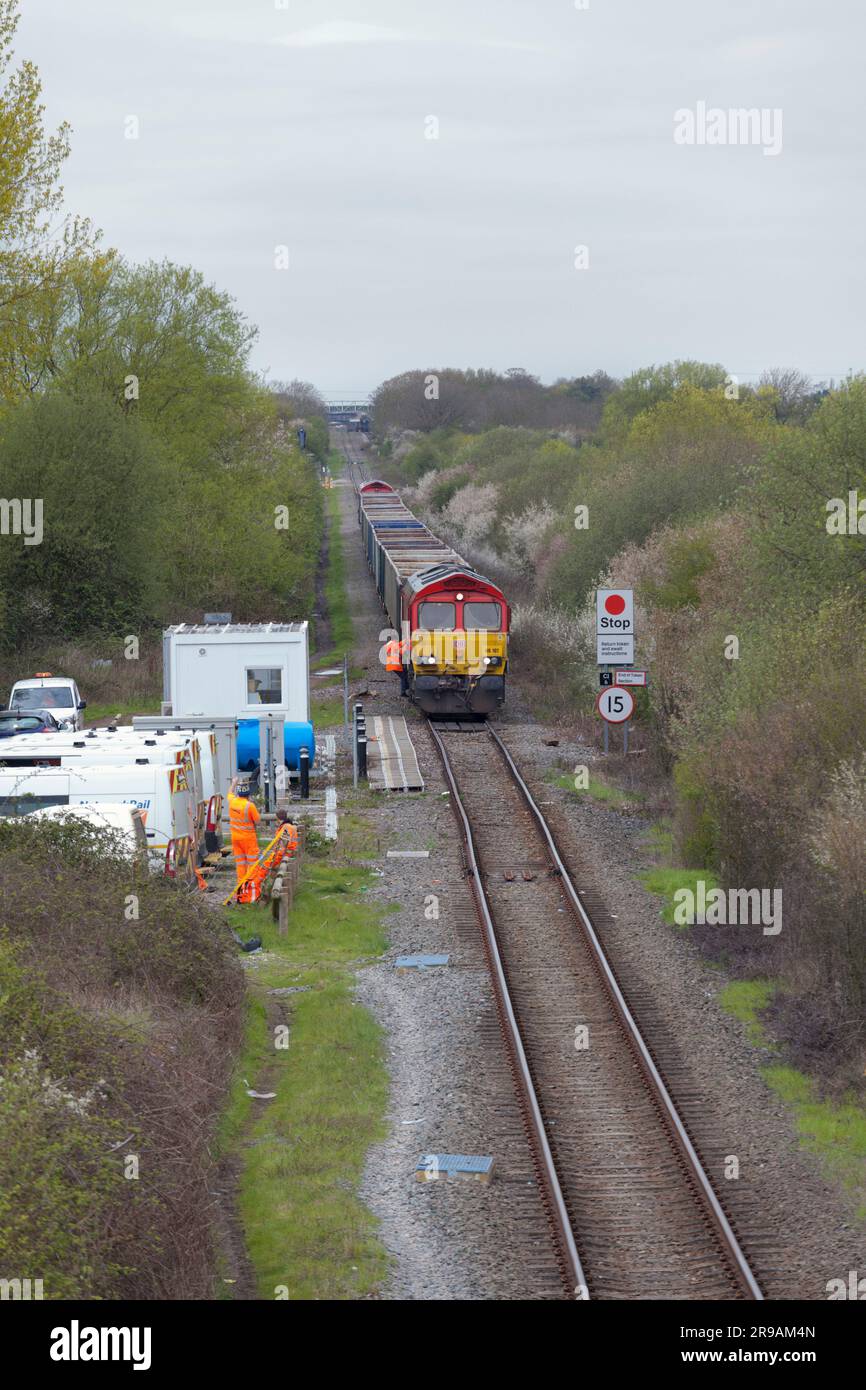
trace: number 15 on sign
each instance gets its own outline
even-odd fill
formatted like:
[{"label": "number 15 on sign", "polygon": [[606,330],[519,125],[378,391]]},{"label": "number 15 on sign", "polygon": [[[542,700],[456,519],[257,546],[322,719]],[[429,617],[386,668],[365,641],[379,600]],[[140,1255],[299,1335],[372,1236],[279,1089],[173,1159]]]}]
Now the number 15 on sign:
[{"label": "number 15 on sign", "polygon": [[629,687],[606,687],[601,690],[597,699],[597,707],[601,717],[609,723],[625,723],[631,718],[634,711],[634,698]]}]

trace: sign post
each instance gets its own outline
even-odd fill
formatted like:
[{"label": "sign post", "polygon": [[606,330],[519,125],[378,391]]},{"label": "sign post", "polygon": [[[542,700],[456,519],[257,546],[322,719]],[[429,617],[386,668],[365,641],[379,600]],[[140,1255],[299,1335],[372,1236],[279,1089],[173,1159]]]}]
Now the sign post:
[{"label": "sign post", "polygon": [[628,753],[628,723],[634,711],[634,700],[628,685],[641,683],[639,679],[633,680],[620,679],[622,672],[616,668],[632,667],[634,662],[635,627],[633,589],[597,589],[596,594],[596,612],[597,663],[600,669],[599,680],[602,688],[597,701],[597,708],[604,721],[604,753],[609,752],[609,723],[623,723],[623,752]]}]

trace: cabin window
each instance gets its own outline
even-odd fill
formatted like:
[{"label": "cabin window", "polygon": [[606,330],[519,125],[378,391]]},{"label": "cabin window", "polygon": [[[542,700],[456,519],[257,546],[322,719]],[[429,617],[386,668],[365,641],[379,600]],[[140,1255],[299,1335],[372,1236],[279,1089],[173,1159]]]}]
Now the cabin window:
[{"label": "cabin window", "polygon": [[246,704],[251,705],[279,706],[283,704],[282,691],[282,670],[278,668],[246,668],[247,693]]},{"label": "cabin window", "polygon": [[463,627],[467,630],[494,630],[499,631],[501,627],[501,605],[491,601],[466,601],[463,608]]},{"label": "cabin window", "polygon": [[456,622],[456,610],[454,602],[438,602],[428,601],[419,604],[418,615],[418,628],[429,630],[453,630]]}]

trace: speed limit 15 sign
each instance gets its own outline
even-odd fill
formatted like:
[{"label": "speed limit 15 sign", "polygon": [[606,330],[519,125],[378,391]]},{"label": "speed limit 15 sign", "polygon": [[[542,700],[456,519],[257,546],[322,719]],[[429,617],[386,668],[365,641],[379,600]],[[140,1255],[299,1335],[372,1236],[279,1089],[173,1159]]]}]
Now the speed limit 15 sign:
[{"label": "speed limit 15 sign", "polygon": [[608,687],[601,690],[597,699],[597,707],[601,717],[610,723],[624,723],[630,719],[634,711],[634,698],[629,687]]}]

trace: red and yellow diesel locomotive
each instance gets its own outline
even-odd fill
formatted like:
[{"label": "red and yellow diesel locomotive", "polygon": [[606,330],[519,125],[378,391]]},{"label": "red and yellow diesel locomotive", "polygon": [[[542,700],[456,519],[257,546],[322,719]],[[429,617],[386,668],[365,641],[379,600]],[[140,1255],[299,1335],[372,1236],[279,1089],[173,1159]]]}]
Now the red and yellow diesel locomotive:
[{"label": "red and yellow diesel locomotive", "polygon": [[404,640],[408,695],[428,714],[450,716],[491,714],[504,705],[509,608],[499,587],[473,570],[462,557],[437,538],[408,509],[392,486],[377,479],[362,483],[358,490],[358,512],[367,559],[391,626]]}]

